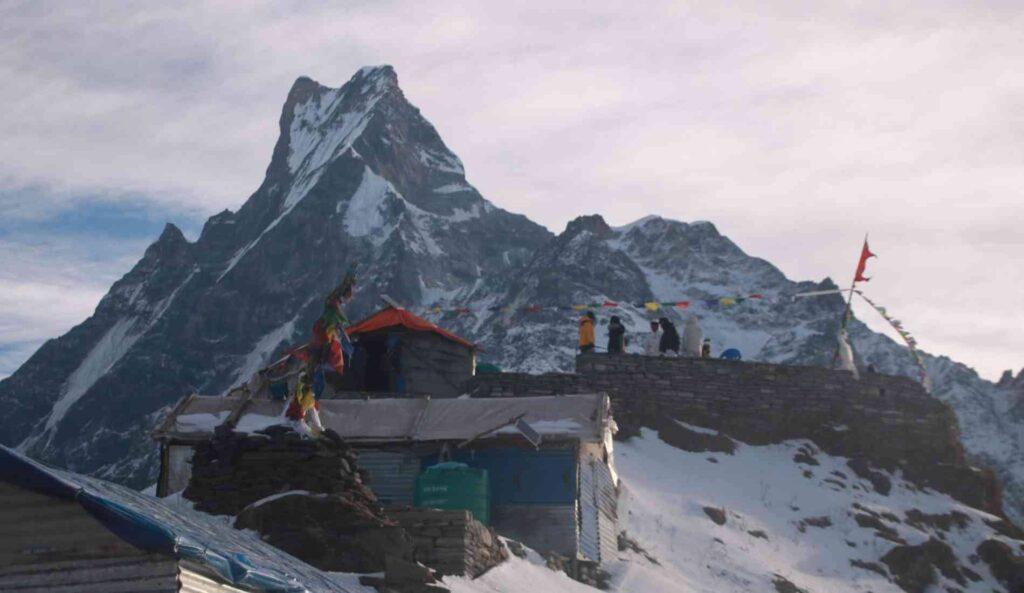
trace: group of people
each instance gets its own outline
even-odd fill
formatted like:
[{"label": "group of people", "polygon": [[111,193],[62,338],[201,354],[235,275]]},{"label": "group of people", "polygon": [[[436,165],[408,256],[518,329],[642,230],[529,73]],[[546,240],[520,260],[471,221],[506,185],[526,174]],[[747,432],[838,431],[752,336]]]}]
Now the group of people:
[{"label": "group of people", "polygon": [[[703,330],[696,315],[688,319],[681,338],[674,323],[665,317],[650,322],[651,332],[643,339],[643,354],[651,356],[681,356],[695,358],[711,358],[711,340],[703,336]],[[620,354],[624,352],[627,345],[626,329],[619,317],[612,315],[609,321],[607,331],[608,335],[607,352],[611,354]],[[596,345],[594,326],[596,322],[596,317],[593,311],[586,311],[579,320],[579,349],[581,353],[592,352]],[[724,351],[720,357],[739,360],[741,356],[738,350],[731,348]]]}]

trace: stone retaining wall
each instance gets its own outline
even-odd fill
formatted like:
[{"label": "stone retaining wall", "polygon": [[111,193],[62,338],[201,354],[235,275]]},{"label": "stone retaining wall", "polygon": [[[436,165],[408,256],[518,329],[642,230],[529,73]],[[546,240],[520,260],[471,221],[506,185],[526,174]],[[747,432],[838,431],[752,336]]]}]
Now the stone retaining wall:
[{"label": "stone retaining wall", "polygon": [[[864,373],[858,381],[848,372],[812,367],[799,367],[735,361],[597,354],[577,356],[577,374],[557,373],[538,375],[510,373],[476,375],[466,386],[475,397],[496,397],[601,392],[609,394],[622,439],[637,434],[641,427],[657,428],[667,421],[677,420],[719,430],[749,444],[765,444],[793,438],[811,438],[830,454],[866,458],[883,468],[913,467],[920,483],[948,491],[962,501],[991,512],[1001,512],[998,487],[990,473],[967,470],[955,415],[949,406],[930,396],[919,384],[907,378]],[[952,489],[946,476],[954,474],[968,482]]]},{"label": "stone retaining wall", "polygon": [[475,578],[506,559],[509,553],[492,529],[475,520],[469,511],[416,509],[391,507],[386,510],[388,516],[408,532],[413,538],[416,560],[433,568],[443,575],[457,575]]}]

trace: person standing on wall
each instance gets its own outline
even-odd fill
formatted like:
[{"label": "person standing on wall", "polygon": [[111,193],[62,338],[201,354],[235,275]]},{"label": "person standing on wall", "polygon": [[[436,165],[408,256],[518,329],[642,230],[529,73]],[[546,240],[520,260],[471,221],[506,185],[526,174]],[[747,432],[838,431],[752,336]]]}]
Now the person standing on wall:
[{"label": "person standing on wall", "polygon": [[669,319],[662,317],[659,321],[662,333],[659,345],[659,351],[662,356],[678,356],[680,347],[680,338],[675,326]]},{"label": "person standing on wall", "polygon": [[690,358],[700,358],[703,341],[703,331],[696,316],[692,316],[688,319],[684,329],[682,338],[683,346],[683,355]]},{"label": "person standing on wall", "polygon": [[609,354],[620,354],[624,352],[625,332],[625,327],[618,316],[611,316],[608,328],[608,341],[607,350]]},{"label": "person standing on wall", "polygon": [[651,332],[646,336],[643,347],[645,356],[657,356],[659,351],[661,336],[659,321],[653,320],[650,322]]},{"label": "person standing on wall", "polygon": [[595,316],[592,311],[588,311],[579,319],[579,349],[581,353],[593,352],[595,345],[595,335],[594,330]]},{"label": "person standing on wall", "polygon": [[705,338],[702,345],[701,350],[701,359],[711,359],[711,342],[710,338]]}]

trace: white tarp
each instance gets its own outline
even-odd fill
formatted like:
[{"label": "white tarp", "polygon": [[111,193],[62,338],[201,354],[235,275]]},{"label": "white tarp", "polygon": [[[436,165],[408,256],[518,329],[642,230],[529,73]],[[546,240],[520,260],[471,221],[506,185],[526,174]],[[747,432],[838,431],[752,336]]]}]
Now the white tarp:
[{"label": "white tarp", "polygon": [[[470,439],[499,428],[520,416],[533,428],[545,437],[569,438],[585,442],[601,442],[605,434],[608,411],[608,398],[601,394],[580,394],[576,395],[502,398],[322,400],[320,415],[325,427],[333,429],[344,439],[371,441],[433,441]],[[226,417],[226,412],[236,409],[242,403],[234,397],[193,396],[158,433],[157,437],[174,435],[200,438],[213,432],[214,424],[197,420]],[[237,430],[254,431],[284,420],[282,413],[288,402],[264,400],[250,400],[237,421]],[[511,430],[507,428],[494,433],[503,435]]]}]

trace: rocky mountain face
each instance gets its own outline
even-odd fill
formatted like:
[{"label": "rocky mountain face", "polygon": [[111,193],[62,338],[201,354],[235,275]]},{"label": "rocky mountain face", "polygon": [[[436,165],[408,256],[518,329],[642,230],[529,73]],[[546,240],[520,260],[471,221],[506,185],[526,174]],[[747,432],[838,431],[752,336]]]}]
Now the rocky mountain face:
[{"label": "rocky mountain face", "polygon": [[326,294],[355,262],[363,282],[349,313],[358,316],[377,306],[382,293],[409,304],[459,298],[489,286],[500,286],[551,234],[539,225],[489,204],[466,180],[461,162],[445,145],[435,130],[405,98],[390,67],[360,69],[341,89],[326,88],[306,78],[297,79],[283,107],[279,138],[263,183],[238,212],[225,211],[210,218],[193,244],[170,224],[141,260],[101,301],[94,315],[62,337],[49,341],[11,377],[0,383],[0,401],[8,412],[0,420],[0,438],[36,457],[73,469],[141,486],[153,483],[156,456],[147,435],[162,412],[185,392],[221,393],[251,374],[285,346],[305,339]]},{"label": "rocky mountain face", "polygon": [[[114,285],[89,319],[46,345],[0,386],[0,402],[8,412],[0,420],[0,440],[49,462],[142,487],[155,481],[156,453],[147,433],[169,407],[186,392],[221,393],[247,377],[290,345],[305,340],[327,292],[353,263],[358,264],[360,287],[348,312],[356,318],[375,310],[383,293],[413,308],[466,306],[471,312],[429,318],[480,343],[479,359],[515,371],[572,370],[578,312],[550,307],[609,301],[624,303],[688,301],[688,307],[651,311],[631,306],[599,311],[598,344],[603,347],[608,316],[620,315],[636,350],[652,318],[667,316],[681,326],[690,315],[698,315],[715,353],[734,346],[747,358],[784,364],[829,365],[835,350],[834,338],[844,301],[837,295],[793,300],[796,292],[835,287],[831,282],[794,282],[766,261],[746,254],[708,222],[682,223],[652,216],[615,229],[598,216],[576,218],[557,237],[524,217],[496,208],[467,183],[463,166],[427,120],[406,100],[390,66],[360,69],[344,86],[333,90],[304,77],[295,81],[282,110],[279,138],[262,184],[237,212],[225,211],[210,218],[195,243],[170,224],[133,269]],[[1016,519],[1024,517],[1024,379],[1011,377],[995,385],[948,358],[927,356],[934,394],[957,410],[965,446],[982,463],[997,470],[1006,488],[1007,511]],[[850,333],[859,362],[874,365],[880,372],[917,376],[916,366],[905,348],[855,320]],[[732,306],[720,306],[722,297],[751,297]]]}]

